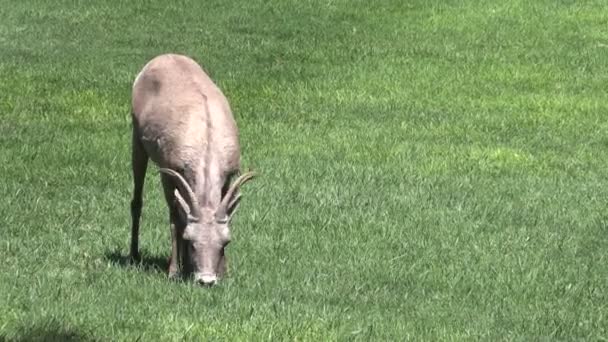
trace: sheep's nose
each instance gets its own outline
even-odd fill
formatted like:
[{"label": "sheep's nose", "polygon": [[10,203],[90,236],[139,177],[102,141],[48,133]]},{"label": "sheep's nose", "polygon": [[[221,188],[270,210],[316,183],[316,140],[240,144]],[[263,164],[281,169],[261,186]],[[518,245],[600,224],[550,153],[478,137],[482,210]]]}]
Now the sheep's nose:
[{"label": "sheep's nose", "polygon": [[216,275],[208,274],[196,274],[195,276],[195,280],[198,284],[206,286],[212,286],[216,284],[217,282],[217,277]]}]

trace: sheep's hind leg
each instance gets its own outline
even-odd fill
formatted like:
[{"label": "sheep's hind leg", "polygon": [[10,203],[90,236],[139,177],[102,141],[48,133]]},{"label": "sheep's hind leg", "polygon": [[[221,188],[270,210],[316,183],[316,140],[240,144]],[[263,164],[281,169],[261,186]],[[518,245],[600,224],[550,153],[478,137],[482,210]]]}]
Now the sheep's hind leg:
[{"label": "sheep's hind leg", "polygon": [[140,220],[143,204],[142,197],[146,171],[149,158],[137,136],[134,131],[132,143],[132,167],[134,187],[133,188],[133,195],[131,203],[131,213],[132,219],[130,253],[131,260],[136,261],[140,261],[139,246],[139,234]]}]

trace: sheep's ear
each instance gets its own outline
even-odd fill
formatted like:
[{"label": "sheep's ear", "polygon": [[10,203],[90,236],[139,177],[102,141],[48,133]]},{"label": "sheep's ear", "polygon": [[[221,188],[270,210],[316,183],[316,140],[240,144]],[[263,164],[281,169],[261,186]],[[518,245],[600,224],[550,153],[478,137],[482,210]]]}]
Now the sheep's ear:
[{"label": "sheep's ear", "polygon": [[175,189],[174,194],[175,200],[177,204],[177,207],[179,215],[181,220],[186,224],[190,222],[198,220],[193,216],[192,217],[190,208],[184,199],[179,192],[178,189]]},{"label": "sheep's ear", "polygon": [[195,237],[194,232],[194,226],[192,225],[187,225],[185,229],[184,230],[182,237],[186,240],[194,240]]}]

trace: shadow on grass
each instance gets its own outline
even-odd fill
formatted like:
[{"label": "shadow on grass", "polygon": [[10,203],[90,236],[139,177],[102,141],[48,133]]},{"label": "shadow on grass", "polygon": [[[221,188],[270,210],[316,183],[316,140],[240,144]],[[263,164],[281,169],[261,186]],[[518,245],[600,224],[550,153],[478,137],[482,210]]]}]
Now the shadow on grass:
[{"label": "shadow on grass", "polygon": [[132,266],[137,267],[147,272],[166,273],[168,269],[168,259],[166,256],[148,255],[144,252],[142,252],[141,259],[140,261],[135,261],[131,259],[129,255],[124,255],[119,251],[114,251],[105,253],[105,258],[110,261],[115,265],[122,267],[130,267]]},{"label": "shadow on grass", "polygon": [[62,325],[54,321],[50,321],[40,325],[29,327],[25,327],[20,330],[23,330],[15,336],[0,335],[0,342],[14,341],[19,342],[55,341],[78,342],[82,342],[99,341],[90,335]]}]

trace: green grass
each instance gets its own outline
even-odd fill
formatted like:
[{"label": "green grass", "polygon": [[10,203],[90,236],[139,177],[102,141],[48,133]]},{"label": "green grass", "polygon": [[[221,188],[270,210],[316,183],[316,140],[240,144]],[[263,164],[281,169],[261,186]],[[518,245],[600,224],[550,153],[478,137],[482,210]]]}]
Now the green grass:
[{"label": "green grass", "polygon": [[[608,15],[603,1],[457,1],[397,0],[269,1],[0,1],[0,261],[0,340],[311,340],[608,340],[608,98]],[[164,52],[185,53],[202,63],[230,99],[241,133],[243,166],[257,170],[262,176],[245,186],[245,198],[233,225],[233,242],[229,248],[230,276],[211,290],[168,280],[164,269],[170,250],[168,215],[153,167],[148,172],[142,226],[143,265],[131,266],[125,262],[130,232],[130,87],[137,72],[151,57]]]}]

